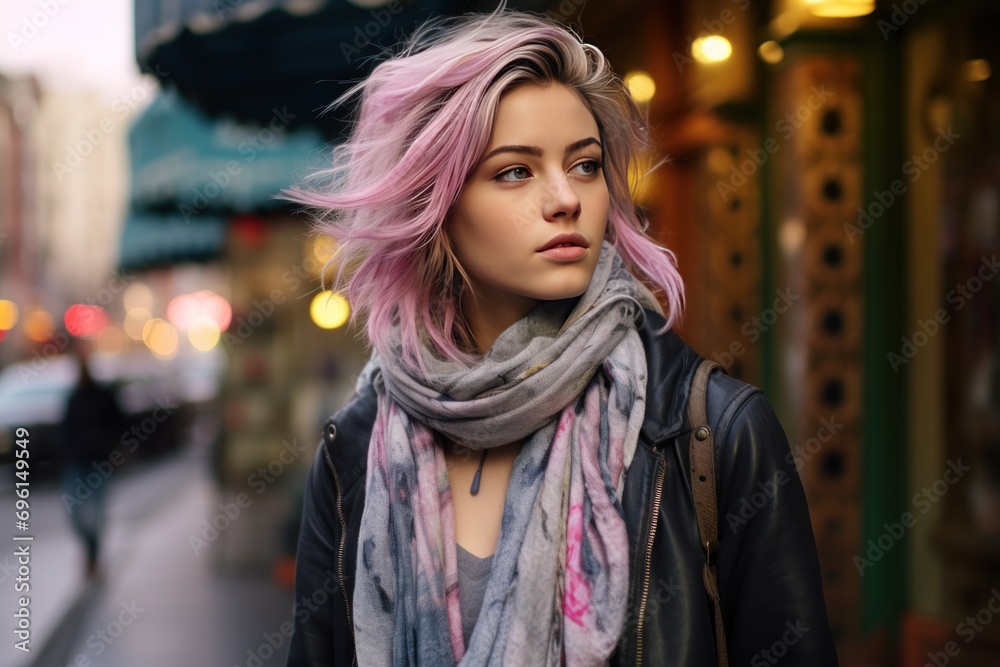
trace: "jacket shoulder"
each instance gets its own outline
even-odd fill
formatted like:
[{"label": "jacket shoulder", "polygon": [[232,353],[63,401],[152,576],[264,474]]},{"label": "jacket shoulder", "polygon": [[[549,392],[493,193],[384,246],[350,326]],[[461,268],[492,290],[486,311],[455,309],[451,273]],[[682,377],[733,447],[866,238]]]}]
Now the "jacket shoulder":
[{"label": "jacket shoulder", "polygon": [[325,422],[321,447],[326,449],[331,464],[346,486],[350,486],[358,479],[364,479],[367,462],[368,447],[377,412],[377,397],[371,374],[364,371],[357,384],[354,394],[348,402]]},{"label": "jacket shoulder", "polygon": [[[647,403],[643,426],[643,435],[651,443],[661,442],[690,431],[692,427],[687,421],[687,409],[692,382],[697,368],[704,359],[673,330],[657,333],[665,324],[664,318],[656,312],[646,310],[645,321],[639,330],[647,361]],[[716,433],[726,431],[733,417],[739,413],[742,406],[761,392],[757,387],[732,377],[721,371],[714,371],[709,377],[706,396],[708,420]]]}]

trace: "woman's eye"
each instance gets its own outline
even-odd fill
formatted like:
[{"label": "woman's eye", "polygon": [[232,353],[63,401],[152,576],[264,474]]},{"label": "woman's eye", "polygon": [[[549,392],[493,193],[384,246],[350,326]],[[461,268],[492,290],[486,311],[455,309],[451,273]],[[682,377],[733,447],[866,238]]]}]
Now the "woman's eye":
[{"label": "woman's eye", "polygon": [[513,167],[502,172],[495,177],[495,180],[506,182],[516,182],[526,180],[530,175],[530,173],[526,167],[519,166],[517,167]]},{"label": "woman's eye", "polygon": [[576,164],[573,168],[579,173],[583,175],[594,175],[601,169],[601,162],[594,159],[589,159]]}]

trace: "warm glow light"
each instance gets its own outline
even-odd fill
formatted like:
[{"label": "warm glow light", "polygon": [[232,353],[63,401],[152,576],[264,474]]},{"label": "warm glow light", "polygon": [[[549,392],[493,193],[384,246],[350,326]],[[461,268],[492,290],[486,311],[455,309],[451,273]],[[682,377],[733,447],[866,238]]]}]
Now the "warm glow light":
[{"label": "warm glow light", "polygon": [[712,63],[724,61],[729,58],[732,52],[732,46],[728,39],[719,35],[709,35],[695,39],[691,46],[691,51],[694,58],[700,62],[705,63]]},{"label": "warm glow light", "polygon": [[649,156],[639,156],[630,162],[627,173],[627,182],[632,193],[632,197],[635,202],[641,205],[647,204],[649,196],[650,190],[655,184],[655,177],[651,170]]},{"label": "warm glow light", "polygon": [[64,316],[64,323],[68,332],[74,336],[83,337],[93,337],[99,335],[108,324],[108,316],[106,311],[99,306],[80,304],[76,304],[68,308]]},{"label": "warm glow light", "polygon": [[321,264],[325,264],[333,256],[337,249],[337,245],[334,239],[328,236],[323,235],[315,237],[312,246],[313,253],[316,258]]},{"label": "warm glow light", "polygon": [[797,254],[803,246],[806,236],[806,226],[800,219],[787,219],[781,226],[779,230],[779,245],[786,256],[791,257]]},{"label": "warm glow light", "polygon": [[984,59],[974,59],[963,64],[962,68],[963,74],[966,80],[972,82],[980,82],[989,79],[991,75],[991,67],[988,61]]},{"label": "warm glow light", "polygon": [[220,338],[220,329],[218,325],[214,320],[207,316],[199,316],[192,324],[188,332],[188,337],[193,347],[201,351],[208,351],[214,348],[217,344]]},{"label": "warm glow light", "polygon": [[18,320],[19,314],[19,310],[16,304],[9,300],[0,300],[0,330],[8,330],[14,327]]},{"label": "warm glow light", "polygon": [[310,317],[316,325],[324,329],[335,329],[346,323],[350,314],[350,307],[346,298],[339,294],[326,290],[315,295],[311,301],[310,310]]},{"label": "warm glow light", "polygon": [[228,301],[224,297],[208,291],[206,298],[202,301],[202,308],[201,312],[213,320],[221,331],[225,330],[229,327],[232,317],[232,310]]},{"label": "warm glow light", "polygon": [[172,358],[176,355],[178,342],[178,335],[175,327],[162,319],[156,318],[149,320],[143,328],[142,338],[147,347],[157,355],[163,358]]},{"label": "warm glow light", "polygon": [[137,307],[127,311],[124,321],[124,329],[126,334],[131,338],[135,340],[142,340],[143,336],[142,334],[144,326],[150,320],[152,316],[149,310],[143,307]]},{"label": "warm glow light", "polygon": [[23,329],[26,336],[31,340],[37,342],[46,342],[53,334],[55,325],[54,320],[50,313],[40,308],[35,308],[25,318],[23,324]]},{"label": "warm glow light", "polygon": [[775,38],[782,39],[795,32],[801,26],[801,12],[791,11],[786,11],[778,16],[771,22],[770,27],[771,32]]},{"label": "warm glow light", "polygon": [[224,330],[230,325],[232,313],[230,305],[224,298],[209,290],[201,290],[194,293],[180,295],[172,299],[167,309],[167,320],[180,331],[188,331],[196,321],[203,317],[207,317],[214,321],[220,330]]},{"label": "warm glow light", "polygon": [[148,345],[148,339],[154,327],[163,320],[156,318],[149,318],[143,325],[141,329],[140,339]]},{"label": "warm glow light", "polygon": [[758,49],[758,56],[765,62],[773,65],[779,63],[783,59],[784,55],[783,49],[779,43],[773,40],[767,41],[761,44]]},{"label": "warm glow light", "polygon": [[123,305],[126,312],[138,308],[143,308],[150,312],[153,307],[153,295],[149,287],[143,283],[137,282],[128,286],[123,295]]},{"label": "warm glow light", "polygon": [[655,83],[651,76],[647,73],[642,71],[634,71],[627,74],[624,78],[624,82],[635,101],[639,103],[647,103],[653,98],[656,88]]},{"label": "warm glow light", "polygon": [[845,18],[865,16],[873,12],[875,8],[875,0],[806,0],[807,10],[815,16],[835,18]]},{"label": "warm glow light", "polygon": [[192,295],[188,294],[184,294],[173,298],[168,305],[167,310],[167,318],[170,323],[178,329],[184,331],[188,330],[194,321],[200,315],[200,305],[197,299]]}]

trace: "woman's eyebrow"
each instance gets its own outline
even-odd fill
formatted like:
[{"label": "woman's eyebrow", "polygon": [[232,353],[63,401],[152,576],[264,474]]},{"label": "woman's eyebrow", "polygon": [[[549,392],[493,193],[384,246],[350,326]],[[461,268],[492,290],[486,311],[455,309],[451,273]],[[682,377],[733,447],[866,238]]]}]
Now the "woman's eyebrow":
[{"label": "woman's eyebrow", "polygon": [[[543,153],[541,147],[521,145],[505,145],[496,148],[484,156],[481,161],[481,163],[500,153],[508,152],[531,155],[537,157],[541,157]],[[592,144],[601,147],[600,141],[593,137],[587,137],[568,145],[565,150],[565,154],[570,154],[584,147]]]}]

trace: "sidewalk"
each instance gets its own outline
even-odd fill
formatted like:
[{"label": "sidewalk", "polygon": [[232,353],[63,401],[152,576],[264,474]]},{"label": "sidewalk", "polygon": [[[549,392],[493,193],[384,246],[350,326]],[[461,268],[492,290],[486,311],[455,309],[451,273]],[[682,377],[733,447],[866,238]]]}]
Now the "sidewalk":
[{"label": "sidewalk", "polygon": [[[216,570],[214,556],[223,541],[195,554],[188,540],[217,509],[219,500],[200,456],[189,449],[173,458],[122,475],[109,495],[106,547],[102,560],[103,580],[87,585],[82,576],[82,549],[77,545],[68,524],[62,508],[56,490],[40,494],[32,516],[48,516],[46,535],[37,537],[32,560],[32,654],[14,650],[9,640],[0,652],[2,667],[110,667],[204,665],[265,667],[284,665],[287,648],[287,630],[292,619],[292,592],[273,584],[267,572],[233,575]],[[6,593],[0,603],[0,613],[10,620],[14,602]],[[240,532],[252,526],[253,517],[247,517]]]},{"label": "sidewalk", "polygon": [[[52,483],[32,485],[29,499],[31,511],[30,586],[28,592],[17,592],[15,587],[18,565],[9,531],[5,531],[5,544],[0,556],[0,615],[12,624],[18,596],[25,595],[30,599],[30,654],[15,649],[11,625],[5,624],[4,641],[0,649],[0,664],[4,667],[25,667],[37,663],[43,649],[57,633],[65,619],[85,601],[94,587],[83,576],[84,551],[71,528],[67,511],[60,499],[60,490]],[[102,567],[112,572],[123,559],[128,557],[136,526],[167,499],[176,487],[177,470],[190,465],[176,457],[162,461],[148,463],[120,471],[119,476],[111,480],[106,531],[102,548]],[[14,509],[13,477],[5,474],[0,492],[0,505]],[[132,498],[132,502],[122,503],[121,498]]]},{"label": "sidewalk", "polygon": [[[77,601],[86,589],[82,573],[83,553],[71,531],[65,510],[59,501],[58,492],[47,489],[34,491],[29,498],[32,515],[30,551],[30,590],[26,591],[15,589],[19,559],[13,553],[20,544],[12,541],[10,531],[4,531],[5,540],[0,558],[0,615],[4,620],[3,643],[0,649],[0,664],[4,667],[25,667],[31,664],[46,641],[58,626],[67,609]],[[17,599],[22,596],[30,598],[30,653],[15,649],[13,644],[19,639],[12,633],[14,614],[18,607]],[[2,494],[0,504],[13,515],[14,495]]]}]

